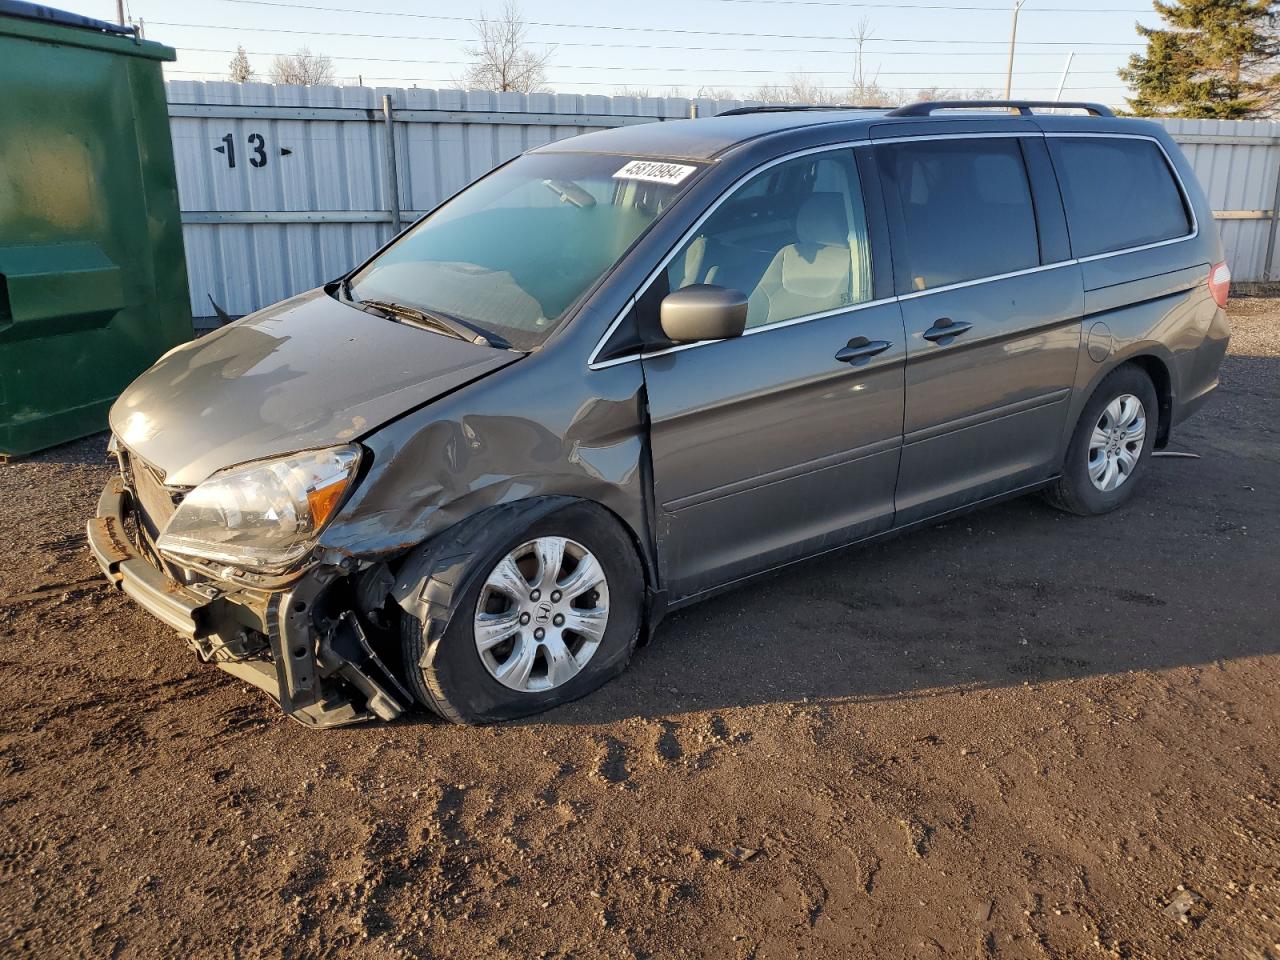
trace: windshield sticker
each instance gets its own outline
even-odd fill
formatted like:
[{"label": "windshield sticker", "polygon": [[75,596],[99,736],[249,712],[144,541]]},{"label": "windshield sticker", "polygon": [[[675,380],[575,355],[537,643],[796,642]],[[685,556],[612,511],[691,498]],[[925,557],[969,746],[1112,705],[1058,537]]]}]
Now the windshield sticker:
[{"label": "windshield sticker", "polygon": [[679,184],[697,169],[696,166],[656,161],[632,160],[612,176],[616,179],[626,179],[665,184]]}]

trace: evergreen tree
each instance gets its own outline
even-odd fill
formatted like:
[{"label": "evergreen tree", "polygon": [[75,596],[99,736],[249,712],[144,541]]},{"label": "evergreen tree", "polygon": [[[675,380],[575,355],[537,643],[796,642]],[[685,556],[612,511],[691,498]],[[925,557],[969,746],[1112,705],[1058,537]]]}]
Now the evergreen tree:
[{"label": "evergreen tree", "polygon": [[243,45],[238,45],[235,55],[229,64],[229,80],[238,83],[244,83],[253,79],[254,73]]},{"label": "evergreen tree", "polygon": [[1277,99],[1275,58],[1278,50],[1274,22],[1275,8],[1269,0],[1155,0],[1153,7],[1165,23],[1161,28],[1136,27],[1148,45],[1145,54],[1133,54],[1119,73],[1134,91],[1128,102],[1133,113],[1142,116],[1164,115],[1214,119],[1239,119],[1270,112]]}]

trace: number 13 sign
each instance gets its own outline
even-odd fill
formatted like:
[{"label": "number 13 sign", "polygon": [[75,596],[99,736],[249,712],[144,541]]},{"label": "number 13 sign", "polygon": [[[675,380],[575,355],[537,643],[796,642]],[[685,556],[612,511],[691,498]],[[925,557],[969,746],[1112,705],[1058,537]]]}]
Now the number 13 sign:
[{"label": "number 13 sign", "polygon": [[[268,165],[268,154],[266,140],[260,133],[252,133],[247,136],[248,162],[252,168],[261,168]],[[214,147],[215,152],[224,154],[229,168],[234,169],[237,165],[235,139],[232,133],[228,133],[221,138],[221,145]],[[279,147],[279,156],[283,157],[291,155],[293,151],[289,148]]]}]

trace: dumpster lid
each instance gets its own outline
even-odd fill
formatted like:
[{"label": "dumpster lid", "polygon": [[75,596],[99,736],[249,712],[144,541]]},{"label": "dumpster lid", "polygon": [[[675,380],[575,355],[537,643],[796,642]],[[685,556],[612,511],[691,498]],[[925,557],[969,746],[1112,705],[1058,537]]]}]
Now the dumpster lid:
[{"label": "dumpster lid", "polygon": [[0,34],[42,42],[108,51],[112,53],[163,61],[174,61],[177,53],[170,47],[140,39],[134,27],[126,27],[22,0],[0,0]]},{"label": "dumpster lid", "polygon": [[49,7],[20,0],[0,0],[0,14],[15,17],[82,28],[104,33],[132,36],[136,33],[136,27],[128,27]]}]

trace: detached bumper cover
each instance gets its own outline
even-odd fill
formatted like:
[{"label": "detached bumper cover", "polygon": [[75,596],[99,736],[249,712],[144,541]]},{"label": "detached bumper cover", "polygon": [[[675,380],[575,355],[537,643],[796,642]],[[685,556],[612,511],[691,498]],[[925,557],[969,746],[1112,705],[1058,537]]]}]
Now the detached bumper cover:
[{"label": "detached bumper cover", "polygon": [[334,571],[319,570],[305,576],[289,590],[273,595],[267,607],[266,636],[272,659],[210,657],[210,649],[226,646],[226,634],[239,628],[227,614],[231,600],[215,595],[207,597],[174,581],[139,553],[128,534],[125,520],[131,507],[130,494],[121,476],[111,478],[99,500],[96,516],[87,522],[88,547],[107,579],[151,613],[185,637],[196,654],[268,694],[292,718],[310,727],[338,726],[375,718],[390,720],[402,713],[409,697],[399,688],[400,700],[387,689],[400,686],[367,644],[355,618],[347,614],[322,635],[316,635],[306,614],[318,594],[334,579]]},{"label": "detached bumper cover", "polygon": [[209,632],[202,615],[210,600],[173,582],[134,549],[126,531],[125,518],[128,496],[121,477],[113,477],[101,495],[95,517],[88,521],[87,534],[90,550],[106,577],[149,612],[189,639],[199,639]]}]

